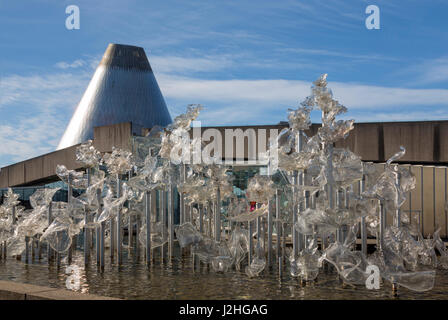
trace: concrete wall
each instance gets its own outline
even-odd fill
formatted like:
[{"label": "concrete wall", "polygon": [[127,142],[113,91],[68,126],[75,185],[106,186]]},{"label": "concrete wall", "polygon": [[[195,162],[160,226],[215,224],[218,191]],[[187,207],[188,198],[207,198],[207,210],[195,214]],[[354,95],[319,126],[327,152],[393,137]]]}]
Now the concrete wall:
[{"label": "concrete wall", "polygon": [[[81,165],[76,162],[75,154],[76,148],[80,145],[76,145],[71,147],[52,152],[38,157],[27,160],[2,168],[0,172],[0,188],[12,186],[17,186],[31,184],[42,183],[55,178],[55,171],[58,164],[64,165],[69,169],[81,169]],[[132,134],[132,123],[122,123],[115,125],[95,128],[94,133],[94,145],[100,152],[112,152],[112,145],[129,150],[130,146],[130,138]]]},{"label": "concrete wall", "polygon": [[[407,154],[400,160],[404,163],[439,164],[448,164],[448,121],[428,121],[423,122],[371,123],[355,123],[354,129],[346,139],[336,143],[336,147],[346,147],[362,157],[360,158],[365,161],[383,162],[399,150],[399,146],[404,146]],[[57,151],[0,169],[0,188],[36,183],[54,177],[55,168],[57,164],[64,164],[70,169],[78,169],[79,165],[75,161],[75,146]],[[94,128],[94,145],[100,152],[110,152],[113,146],[129,150],[131,149],[130,138],[133,132],[131,122]],[[225,144],[225,130],[242,128],[243,132],[248,129],[254,129],[257,137],[257,152],[259,143],[258,132],[266,129],[266,144],[268,144],[271,129],[276,129],[279,133],[287,124],[279,125],[253,126],[202,127],[202,131],[213,128],[221,132],[223,139],[222,143]],[[306,133],[309,137],[316,133],[320,125],[315,123]],[[244,145],[244,158],[248,159],[250,155],[248,151],[247,143]],[[237,146],[234,144],[234,153]]]},{"label": "concrete wall", "polygon": [[[400,146],[406,147],[406,154],[400,161],[404,163],[408,162],[413,163],[431,164],[448,163],[448,121],[427,121],[425,122],[405,122],[383,123],[355,123],[354,128],[346,139],[336,142],[335,146],[339,148],[347,148],[360,156],[363,161],[384,162],[394,154],[400,150]],[[279,132],[288,125],[286,124],[282,125],[260,126],[238,126],[216,127],[202,127],[202,133],[207,129],[216,129],[221,132],[223,139],[222,143],[225,144],[225,130],[230,128],[234,130],[240,128],[244,131],[253,128],[257,133],[261,130],[266,129],[267,139],[271,136],[269,134],[271,129],[275,129]],[[305,133],[309,136],[316,134],[321,124],[314,124]],[[247,148],[247,143],[245,143],[244,156],[246,159],[250,156]],[[259,142],[257,134],[257,147]]]},{"label": "concrete wall", "polygon": [[75,162],[75,150],[77,146],[73,146],[65,149],[60,150],[38,157],[27,160],[2,168],[0,172],[0,187],[2,188],[10,186],[16,186],[45,180],[55,176],[56,164],[64,164],[70,169],[79,169],[80,165]]},{"label": "concrete wall", "polygon": [[132,135],[132,125],[130,122],[113,125],[98,127],[94,127],[94,144],[95,148],[102,152],[111,152],[113,146],[123,149],[130,150],[130,138]]}]

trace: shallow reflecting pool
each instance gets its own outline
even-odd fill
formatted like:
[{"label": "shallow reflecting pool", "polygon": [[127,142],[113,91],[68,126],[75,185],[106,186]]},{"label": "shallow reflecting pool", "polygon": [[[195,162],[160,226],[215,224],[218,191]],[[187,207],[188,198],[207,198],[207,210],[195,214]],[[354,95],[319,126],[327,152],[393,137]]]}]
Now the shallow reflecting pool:
[{"label": "shallow reflecting pool", "polygon": [[[119,268],[115,263],[111,263],[110,254],[106,251],[106,265],[103,273],[98,270],[95,262],[90,264],[88,268],[84,268],[83,251],[75,251],[72,264],[79,266],[81,277],[81,292],[128,299],[369,299],[447,299],[448,285],[448,271],[437,269],[436,284],[433,290],[425,293],[416,293],[403,288],[399,288],[399,298],[393,297],[390,283],[385,282],[379,290],[369,290],[362,286],[352,287],[347,285],[343,286],[335,272],[321,273],[316,281],[302,286],[299,281],[290,277],[286,268],[280,280],[277,270],[263,273],[261,277],[249,279],[243,271],[232,270],[228,273],[222,274],[216,273],[201,264],[193,269],[193,260],[186,249],[181,257],[180,248],[176,247],[173,260],[169,262],[166,255],[163,264],[160,258],[161,249],[154,249],[154,262],[150,267],[146,266],[142,258],[137,261],[134,252],[123,251],[123,265]],[[66,281],[69,275],[65,273],[67,265],[63,258],[59,271],[55,264],[48,265],[45,255],[40,259],[27,264],[12,258],[6,260],[0,260],[0,279],[66,289]]]}]

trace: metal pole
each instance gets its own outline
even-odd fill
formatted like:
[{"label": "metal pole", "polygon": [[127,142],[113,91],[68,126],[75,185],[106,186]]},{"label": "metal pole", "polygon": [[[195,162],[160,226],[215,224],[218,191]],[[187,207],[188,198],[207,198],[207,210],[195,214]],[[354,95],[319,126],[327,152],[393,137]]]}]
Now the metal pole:
[{"label": "metal pole", "polygon": [[203,229],[203,217],[204,205],[202,204],[198,204],[199,216],[199,232],[202,234],[204,230]]},{"label": "metal pole", "polygon": [[[16,206],[13,206],[12,209],[12,225],[15,225],[16,223]],[[51,201],[50,204],[51,206]]]},{"label": "metal pole", "polygon": [[436,168],[434,166],[433,169],[433,218],[434,223],[433,227],[434,227],[433,231],[436,231],[436,196],[435,175]]},{"label": "metal pole", "polygon": [[[297,244],[296,249],[296,253],[298,256],[298,254],[304,247],[304,236],[294,229],[296,233],[296,240]],[[303,151],[304,143],[304,139],[303,132],[301,129],[298,133],[297,144],[297,150],[299,154]],[[305,182],[305,179],[304,170],[300,170],[302,171],[298,172],[298,176],[296,182],[299,186],[303,186]],[[303,211],[303,203],[301,202],[297,203],[297,207],[295,212],[296,216],[296,221],[297,221],[299,213]]]},{"label": "metal pole", "polygon": [[29,261],[29,237],[27,236],[25,236],[25,262],[28,263]]},{"label": "metal pole", "polygon": [[[261,240],[261,233],[262,235],[261,226],[262,224],[261,217],[257,217],[256,223],[257,237],[257,245],[259,245],[261,246],[260,242]],[[261,203],[257,203],[256,206],[258,208],[262,207],[261,206]]]},{"label": "metal pole", "polygon": [[160,208],[162,217],[162,234],[164,235],[166,234],[167,226],[167,218],[166,207],[167,209],[166,203],[167,199],[166,198],[166,193],[164,190],[160,190],[161,199],[160,204]]},{"label": "metal pole", "polygon": [[292,199],[293,205],[293,223],[291,229],[291,233],[293,249],[294,256],[295,258],[298,254],[297,231],[296,233],[295,229],[295,225],[297,221],[297,209],[296,192],[297,194],[296,187],[296,177],[297,171],[293,172],[292,182],[293,188],[292,186],[293,197],[293,201]]},{"label": "metal pole", "polygon": [[100,261],[101,261],[100,255],[101,247],[100,248],[101,227],[99,226],[95,228],[95,237],[96,255],[96,261],[98,266],[100,265]]},{"label": "metal pole", "polygon": [[[342,235],[342,226],[340,226],[337,230],[336,237],[337,241],[341,243],[343,242]],[[340,196],[341,196],[339,188],[336,192],[336,208],[340,208],[341,202]]]},{"label": "metal pole", "polygon": [[174,215],[173,186],[170,184],[168,188],[168,221],[169,241],[169,255],[171,259],[171,257],[173,253],[174,237]]},{"label": "metal pole", "polygon": [[[122,212],[120,207],[118,208],[117,217],[117,225],[116,233],[117,244],[116,242],[117,248],[117,259],[118,265],[122,265]],[[116,177],[117,181],[117,198],[121,198],[121,180],[119,175],[118,173]]]},{"label": "metal pole", "polygon": [[333,177],[333,153],[334,149],[333,144],[330,143],[328,146],[328,156],[327,161],[328,175],[327,180],[329,180],[327,184],[327,189],[328,193],[327,193],[329,204],[330,209],[334,209],[335,208],[334,197],[335,194],[333,184],[334,184]]},{"label": "metal pole", "polygon": [[[412,205],[412,191],[409,191],[409,196],[408,194],[409,202],[409,221],[411,225],[412,222],[412,212],[413,214]],[[408,169],[409,173],[412,173],[411,168],[411,167],[410,165]]]},{"label": "metal pole", "polygon": [[[52,202],[49,203],[48,212],[48,225],[50,225],[51,224],[53,219],[52,214]],[[48,242],[47,243],[47,262],[49,265],[52,257],[52,250]],[[13,224],[15,224],[15,218],[13,221]],[[15,213],[14,211],[14,215],[15,217]]]},{"label": "metal pole", "polygon": [[268,234],[267,239],[268,259],[267,264],[270,269],[272,265],[272,245],[273,225],[273,213],[271,209],[271,202],[269,199],[268,204],[268,208],[267,227],[267,232]]},{"label": "metal pole", "polygon": [[386,214],[384,204],[382,200],[380,200],[380,223],[379,238],[380,249],[382,250],[384,246],[384,236],[386,220]]},{"label": "metal pole", "polygon": [[[361,250],[364,255],[367,255],[367,233],[366,218],[364,215],[361,219]],[[359,194],[361,197],[361,195],[365,190],[365,177],[363,174],[363,176],[359,183]]]},{"label": "metal pole", "polygon": [[[297,254],[302,251],[305,245],[304,239],[304,235],[300,233],[296,230],[297,248]],[[302,169],[299,173],[298,171],[298,177],[297,182],[299,186],[303,186],[304,184],[304,172]],[[297,220],[300,212],[302,212],[304,208],[304,205],[302,201],[298,203],[297,204],[297,211],[296,213],[297,215],[296,222]]]},{"label": "metal pole", "polygon": [[[129,215],[128,228],[128,249],[130,253],[133,241],[133,224],[134,224],[130,208],[130,202],[128,202]],[[128,182],[132,177],[132,168],[128,173]]]},{"label": "metal pole", "polygon": [[135,245],[135,255],[136,261],[139,261],[140,253],[140,241],[139,237],[141,226],[140,217],[138,214],[136,217],[136,228]]},{"label": "metal pole", "polygon": [[[71,176],[69,173],[67,180],[67,193],[68,191],[67,204],[70,215],[71,207],[71,201],[72,191],[71,180]],[[72,261],[73,245],[73,237],[71,238],[72,244],[69,249],[68,254],[68,262],[70,265]]]},{"label": "metal pole", "polygon": [[146,229],[146,243],[145,241],[146,249],[146,263],[150,265],[151,257],[151,212],[152,200],[151,192],[147,191],[145,193],[145,209]]},{"label": "metal pole", "polygon": [[216,201],[215,220],[215,240],[219,242],[221,239],[221,200],[220,189],[218,186],[216,196]]},{"label": "metal pole", "polygon": [[[89,216],[89,213],[86,207],[85,214],[85,218],[84,237],[84,261],[85,265],[88,265],[89,259],[89,251],[90,247],[89,246],[89,239],[90,233],[88,228],[86,227],[89,222],[88,220]],[[91,183],[91,169],[87,168],[86,172],[87,178],[87,186],[89,187]]]},{"label": "metal pole", "polygon": [[[99,243],[100,249],[100,266],[101,270],[104,270],[105,264],[105,232],[106,224],[105,222],[101,222],[100,233],[100,239]],[[110,240],[112,243],[112,238]]]},{"label": "metal pole", "polygon": [[[186,222],[186,214],[185,201],[183,192],[179,192],[180,201],[179,205],[180,217],[180,224],[182,224]],[[184,183],[185,183],[186,177],[186,165],[184,164],[183,163],[180,167],[181,182]]]},{"label": "metal pole", "polygon": [[[167,232],[167,209],[166,211],[167,205],[167,201],[166,194],[165,190],[160,190],[161,199],[160,204],[160,208],[162,216],[161,218],[162,220],[162,234],[163,238],[166,234]],[[164,255],[164,251],[165,245],[162,245],[161,248],[161,263],[163,263]]]},{"label": "metal pole", "polygon": [[253,234],[254,228],[253,221],[249,221],[248,224],[248,230],[249,236],[248,234],[249,246],[248,259],[248,263],[250,266],[252,259],[252,254],[254,245],[253,242]]},{"label": "metal pole", "polygon": [[276,210],[276,216],[277,224],[276,222],[277,234],[277,242],[276,244],[277,254],[278,268],[280,277],[281,275],[282,266],[281,251],[281,233],[282,225],[280,219],[280,192],[277,188],[276,191],[275,202]]},{"label": "metal pole", "polygon": [[110,225],[110,258],[112,262],[115,254],[116,230],[116,225],[115,218],[111,218],[109,223]]},{"label": "metal pole", "polygon": [[206,210],[207,208],[208,224],[208,235],[210,239],[212,236],[212,222],[211,224],[212,218],[212,211],[210,207],[211,207],[209,203],[208,202]]},{"label": "metal pole", "polygon": [[419,218],[419,222],[423,236],[424,238],[424,223],[423,219],[424,213],[424,188],[423,190],[424,184],[424,173],[423,166],[421,166],[421,210]]},{"label": "metal pole", "polygon": [[[104,232],[105,224],[104,222],[99,225],[101,226],[96,227],[96,251],[97,265],[102,266],[100,265],[104,266]],[[97,189],[97,197],[99,206],[98,209],[98,215],[100,215],[101,211],[101,190]]]},{"label": "metal pole", "polygon": [[[396,213],[397,227],[401,227],[401,212],[400,208],[397,208],[396,211]],[[397,189],[399,188],[401,181],[400,173],[398,172],[397,171],[396,181]],[[398,189],[397,192],[397,196],[396,203],[398,203]]]},{"label": "metal pole", "polygon": [[42,256],[41,253],[42,255],[42,250],[41,241],[37,241],[37,251],[38,259],[40,260]]},{"label": "metal pole", "polygon": [[31,244],[31,261],[34,261],[35,251],[35,241],[34,237],[32,237],[30,238]]}]

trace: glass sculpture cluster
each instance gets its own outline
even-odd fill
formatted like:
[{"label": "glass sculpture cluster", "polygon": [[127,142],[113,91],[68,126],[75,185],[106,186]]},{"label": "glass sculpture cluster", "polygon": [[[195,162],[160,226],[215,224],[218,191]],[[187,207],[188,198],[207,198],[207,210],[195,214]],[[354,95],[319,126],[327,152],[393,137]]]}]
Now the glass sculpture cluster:
[{"label": "glass sculpture cluster", "polygon": [[[384,171],[380,172],[371,164],[362,162],[360,157],[347,149],[335,147],[335,142],[346,138],[353,127],[353,120],[336,120],[337,116],[348,110],[332,97],[324,74],[312,86],[311,95],[295,110],[289,110],[289,127],[282,130],[263,157],[268,160],[268,175],[257,175],[249,180],[247,189],[242,197],[233,193],[231,167],[217,162],[192,164],[174,156],[178,150],[188,150],[190,160],[201,152],[203,145],[199,139],[188,140],[188,145],[178,137],[190,136],[191,123],[199,114],[202,106],[190,104],[186,113],[179,116],[166,128],[153,128],[146,137],[136,137],[133,153],[116,148],[103,155],[95,149],[91,140],[77,148],[76,157],[86,171],[68,170],[65,166],[57,165],[56,174],[68,187],[68,202],[51,201],[57,189],[39,189],[30,198],[32,209],[26,210],[19,205],[18,196],[10,189],[0,209],[0,240],[9,256],[28,255],[30,241],[48,243],[48,256],[68,254],[73,250],[73,241],[83,233],[86,265],[95,253],[98,266],[104,266],[105,247],[121,263],[123,248],[137,247],[143,250],[146,261],[150,263],[153,250],[167,246],[169,256],[174,254],[173,247],[175,240],[183,248],[188,248],[197,263],[209,264],[215,272],[241,271],[252,277],[263,276],[264,271],[282,273],[284,256],[289,257],[289,273],[306,281],[315,280],[321,272],[336,271],[344,282],[353,285],[364,285],[370,275],[368,265],[377,265],[382,279],[417,292],[433,289],[437,267],[448,268],[448,252],[437,231],[432,238],[425,239],[413,223],[400,210],[408,192],[415,187],[415,177],[408,171],[392,163],[406,153],[404,148],[387,161]],[[311,127],[310,114],[316,110],[322,113],[322,124],[315,135],[309,137],[304,132]],[[366,237],[377,238],[376,251],[367,253]],[[175,192],[179,197],[180,222],[175,219]],[[74,198],[71,189],[85,190],[80,196]],[[355,244],[360,235],[362,242],[361,249]],[[124,240],[124,229],[128,232],[127,244]]]}]

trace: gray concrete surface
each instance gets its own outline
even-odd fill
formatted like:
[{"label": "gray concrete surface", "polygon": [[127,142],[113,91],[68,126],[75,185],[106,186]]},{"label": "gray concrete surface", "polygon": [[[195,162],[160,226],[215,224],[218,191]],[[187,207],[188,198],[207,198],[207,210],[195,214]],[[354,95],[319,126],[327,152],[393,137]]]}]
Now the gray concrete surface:
[{"label": "gray concrete surface", "polygon": [[85,294],[67,290],[34,285],[14,282],[12,281],[0,281],[0,300],[121,300],[121,299],[109,297],[105,297],[91,294]]}]

